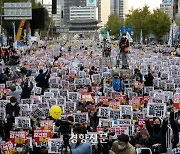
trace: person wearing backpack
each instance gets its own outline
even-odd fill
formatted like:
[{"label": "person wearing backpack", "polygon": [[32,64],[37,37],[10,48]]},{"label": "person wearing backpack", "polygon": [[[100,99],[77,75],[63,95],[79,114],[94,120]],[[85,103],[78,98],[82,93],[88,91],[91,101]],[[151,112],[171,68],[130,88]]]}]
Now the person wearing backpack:
[{"label": "person wearing backpack", "polygon": [[113,78],[112,83],[113,90],[117,91],[118,92],[122,92],[123,90],[123,83],[118,74],[115,74]]}]

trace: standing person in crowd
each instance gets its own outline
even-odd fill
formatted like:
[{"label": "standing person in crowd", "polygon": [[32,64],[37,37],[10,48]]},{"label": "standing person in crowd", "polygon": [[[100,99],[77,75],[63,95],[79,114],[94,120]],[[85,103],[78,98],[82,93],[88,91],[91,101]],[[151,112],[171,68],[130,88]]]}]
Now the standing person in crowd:
[{"label": "standing person in crowd", "polygon": [[175,149],[173,148],[177,148],[178,143],[180,143],[179,139],[180,127],[180,109],[178,112],[177,118],[175,119],[174,107],[171,107],[170,120],[171,127],[173,132],[173,147],[171,148]]},{"label": "standing person in crowd", "polygon": [[142,84],[143,80],[143,77],[139,69],[135,69],[134,71],[134,75],[133,78],[137,81],[141,82]]},{"label": "standing person in crowd", "polygon": [[12,96],[16,97],[17,101],[20,102],[20,101],[22,90],[21,86],[17,85],[17,87],[14,83],[10,88],[9,95]]},{"label": "standing person in crowd", "polygon": [[166,143],[166,135],[168,127],[167,128],[168,123],[168,119],[166,115],[163,121],[162,126],[161,125],[161,120],[158,118],[154,118],[153,125],[152,127],[150,124],[149,119],[146,118],[145,125],[146,123],[146,127],[150,136],[150,140],[153,153],[154,154],[163,154],[167,152]]},{"label": "standing person in crowd", "polygon": [[35,80],[37,83],[37,87],[43,88],[42,89],[41,95],[42,94],[43,95],[45,90],[46,86],[45,87],[46,76],[48,72],[48,69],[44,74],[42,69],[39,70],[39,74],[35,79]]},{"label": "standing person in crowd", "polygon": [[153,80],[154,78],[149,68],[148,73],[148,74],[144,76],[145,80],[144,85],[147,86],[153,86]]},{"label": "standing person in crowd", "polygon": [[10,138],[9,137],[9,131],[12,130],[14,122],[15,122],[15,117],[18,117],[20,113],[20,108],[18,103],[16,97],[12,96],[10,99],[10,103],[7,104],[5,109],[6,111],[6,119],[7,117],[6,130],[5,128],[6,132],[6,139]]},{"label": "standing person in crowd", "polygon": [[127,55],[129,48],[129,41],[126,36],[126,33],[123,33],[122,36],[121,41],[120,39],[119,46],[120,52],[122,56],[122,69],[126,69],[130,66],[128,66]]},{"label": "standing person in crowd", "polygon": [[122,92],[124,90],[123,87],[123,83],[121,79],[120,78],[118,73],[115,73],[112,81],[112,86],[114,90],[118,92]]},{"label": "standing person in crowd", "polygon": [[27,77],[25,81],[21,83],[22,93],[21,95],[21,99],[26,99],[30,98],[32,89],[33,89],[33,83],[29,81],[29,77],[28,79]]},{"label": "standing person in crowd", "polygon": [[129,142],[129,136],[124,134],[120,134],[122,135],[119,135],[117,140],[113,142],[112,146],[112,150],[109,151],[109,154],[134,154],[136,153],[135,149]]}]

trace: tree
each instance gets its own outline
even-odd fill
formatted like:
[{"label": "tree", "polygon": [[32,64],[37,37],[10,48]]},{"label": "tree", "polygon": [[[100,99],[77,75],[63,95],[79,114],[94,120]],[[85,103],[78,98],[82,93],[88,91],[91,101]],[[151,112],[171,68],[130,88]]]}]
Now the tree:
[{"label": "tree", "polygon": [[[9,35],[13,35],[12,29],[11,26],[11,22],[13,21],[8,20],[4,20],[3,18],[3,27]],[[49,24],[51,19],[50,19],[47,9],[45,9],[45,29],[48,29]],[[43,7],[40,3],[36,3],[35,0],[31,0],[32,5],[32,9],[38,8],[42,8]],[[4,5],[5,2],[27,2],[27,0],[2,0]],[[16,31],[16,33],[19,26],[20,20],[16,20],[15,25]]]},{"label": "tree", "polygon": [[121,25],[122,27],[124,20],[119,18],[116,14],[113,14],[109,16],[108,21],[105,27],[106,27],[106,28],[110,33],[110,35],[119,35],[119,30]]},{"label": "tree", "polygon": [[152,14],[148,17],[147,22],[148,24],[147,25],[151,32],[151,33],[155,35],[158,41],[161,37],[162,37],[169,32],[171,23],[170,20],[169,16],[165,13],[159,9],[155,9],[157,10],[154,10]]},{"label": "tree", "polygon": [[135,37],[138,38],[139,38],[141,30],[143,31],[143,38],[145,38],[149,33],[149,29],[147,27],[147,18],[150,14],[149,7],[145,5],[142,9],[138,9],[132,10],[129,11],[129,15],[128,13],[126,16],[125,24],[131,26],[132,26],[134,33]]}]

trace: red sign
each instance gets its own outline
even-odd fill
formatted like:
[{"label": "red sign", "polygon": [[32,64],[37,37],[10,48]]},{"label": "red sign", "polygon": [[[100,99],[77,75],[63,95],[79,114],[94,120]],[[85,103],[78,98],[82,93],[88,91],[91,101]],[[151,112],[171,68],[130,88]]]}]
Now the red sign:
[{"label": "red sign", "polygon": [[43,130],[52,130],[53,126],[53,120],[41,120],[40,123],[40,129]]},{"label": "red sign", "polygon": [[10,141],[3,143],[0,144],[1,151],[2,149],[3,154],[11,154],[15,152],[16,150],[12,142]]},{"label": "red sign", "polygon": [[143,127],[145,124],[145,119],[140,119],[139,117],[138,121],[138,125],[140,128],[144,128]]},{"label": "red sign", "polygon": [[51,137],[51,130],[34,130],[34,137],[33,138],[35,142],[48,142],[48,141]]},{"label": "red sign", "polygon": [[180,96],[178,95],[174,95],[173,100],[173,105],[178,111],[180,108]]},{"label": "red sign", "polygon": [[24,131],[10,131],[10,141],[14,144],[25,144],[27,141],[26,132]]}]

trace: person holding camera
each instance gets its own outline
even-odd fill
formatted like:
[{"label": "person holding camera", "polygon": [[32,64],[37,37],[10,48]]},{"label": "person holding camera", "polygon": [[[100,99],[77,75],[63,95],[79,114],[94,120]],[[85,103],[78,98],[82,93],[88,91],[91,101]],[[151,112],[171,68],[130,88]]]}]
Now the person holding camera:
[{"label": "person holding camera", "polygon": [[30,98],[32,89],[33,89],[33,84],[34,83],[30,82],[29,78],[25,78],[27,79],[25,81],[21,83],[22,92],[21,95],[21,99],[26,99]]}]

